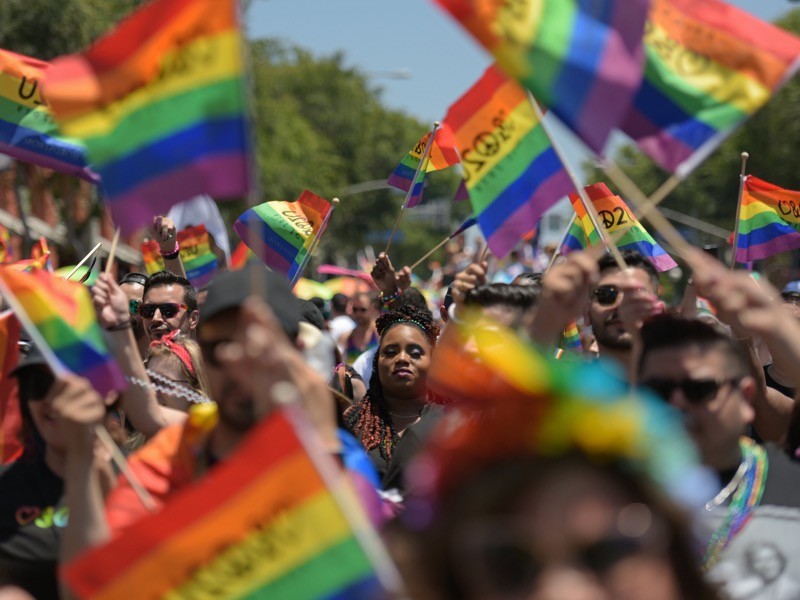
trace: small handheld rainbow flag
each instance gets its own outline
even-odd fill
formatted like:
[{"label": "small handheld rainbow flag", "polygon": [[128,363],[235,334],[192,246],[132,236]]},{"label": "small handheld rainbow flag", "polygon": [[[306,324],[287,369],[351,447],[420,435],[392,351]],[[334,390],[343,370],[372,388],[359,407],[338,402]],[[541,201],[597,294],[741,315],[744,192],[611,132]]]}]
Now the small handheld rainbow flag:
[{"label": "small handheld rainbow flag", "polygon": [[127,234],[150,222],[153,215],[165,214],[172,205],[203,193],[218,198],[239,198],[247,192],[249,185],[249,144],[245,115],[243,45],[236,0],[154,0],[136,11],[82,54],[58,58],[45,75],[45,94],[62,131],[85,142],[94,169],[101,175],[104,194],[116,224]]},{"label": "small handheld rainbow flag", "polygon": [[[584,188],[596,208],[606,230],[610,234],[624,232],[616,242],[617,248],[636,250],[649,259],[658,271],[665,271],[678,265],[652,237],[641,224],[621,198],[613,194],[604,183],[597,183]],[[561,250],[562,254],[586,248],[589,244],[593,245],[600,244],[601,240],[578,194],[571,194],[570,199],[577,216],[570,229]]]},{"label": "small handheld rainbow flag", "polygon": [[40,85],[49,64],[43,61],[0,49],[0,152],[17,159],[96,182],[98,176],[87,168],[86,148],[77,140],[61,136],[42,96]]},{"label": "small handheld rainbow flag", "polygon": [[331,203],[305,189],[296,202],[275,201],[267,202],[248,210],[238,218],[233,227],[246,245],[271,269],[284,274],[292,281],[298,273],[315,238],[322,234],[322,229],[331,210]]},{"label": "small handheld rainbow flag", "polygon": [[119,368],[107,350],[88,290],[81,284],[65,280],[42,269],[34,269],[28,272],[15,269],[4,265],[0,270],[0,288],[15,311],[22,322],[28,321],[34,326],[53,354],[57,364],[53,369],[67,371],[88,379],[99,393],[105,394],[110,391],[124,389],[125,381]]},{"label": "small handheld rainbow flag", "polygon": [[601,153],[611,131],[621,123],[641,82],[644,57],[642,50],[642,37],[650,0],[600,0],[589,2],[580,0],[514,1],[476,0],[435,0],[458,21],[493,55],[504,72],[516,79],[531,91],[538,100],[555,114],[597,153]]},{"label": "small handheld rainbow flag", "polygon": [[453,130],[461,157],[465,181],[474,214],[493,254],[500,258],[508,254],[524,235],[533,230],[542,214],[557,201],[574,189],[533,109],[528,95],[517,82],[504,75],[496,66],[492,66],[464,95],[449,108],[444,122]]},{"label": "small handheld rainbow flag", "polygon": [[247,263],[254,255],[252,252],[241,240],[233,252],[232,252],[229,266],[230,270],[238,270],[244,268]]},{"label": "small handheld rainbow flag", "polygon": [[[66,583],[79,598],[111,599],[129,596],[132,588],[140,599],[203,597],[215,589],[226,598],[382,598],[372,560],[355,536],[358,530],[346,519],[331,490],[326,485],[283,411],[276,411],[258,424],[232,455],[193,485],[174,495],[160,512],[146,517],[106,544],[92,549],[65,566]],[[364,516],[361,532],[369,528]]]},{"label": "small handheld rainbow flag", "polygon": [[743,189],[740,217],[737,227],[738,237],[735,253],[736,261],[740,263],[763,259],[776,254],[800,248],[800,192],[784,189],[750,175],[746,177]]},{"label": "small handheld rainbow flag", "polygon": [[562,348],[566,350],[579,351],[582,347],[582,343],[580,337],[580,333],[577,324],[574,320],[571,320],[565,328],[562,337]]},{"label": "small handheld rainbow flag", "polygon": [[408,200],[406,207],[412,207],[421,203],[425,173],[446,169],[460,162],[453,134],[449,127],[441,126],[436,130],[435,137],[424,167],[420,170],[420,174],[416,182],[414,178],[432,132],[428,132],[408,153],[387,180],[388,185],[407,192],[413,187],[412,193]]},{"label": "small handheld rainbow flag", "polygon": [[44,268],[50,272],[53,272],[53,266],[51,260],[51,255],[46,238],[41,237],[32,245],[31,252],[31,258],[35,265],[43,265],[38,268]]},{"label": "small handheld rainbow flag", "polygon": [[644,37],[647,60],[644,79],[621,129],[636,141],[639,147],[665,169],[684,177],[709,155],[731,132],[759,109],[796,71],[800,63],[800,39],[784,30],[755,18],[746,12],[719,0],[653,0]]},{"label": "small handheld rainbow flag", "polygon": [[[195,289],[199,289],[206,285],[213,279],[218,267],[218,258],[211,250],[209,235],[204,224],[188,227],[179,231],[177,237],[180,250],[180,256],[187,278]],[[158,242],[152,239],[147,242],[143,242],[141,248],[144,265],[148,275],[164,270],[165,266],[161,256]]]}]

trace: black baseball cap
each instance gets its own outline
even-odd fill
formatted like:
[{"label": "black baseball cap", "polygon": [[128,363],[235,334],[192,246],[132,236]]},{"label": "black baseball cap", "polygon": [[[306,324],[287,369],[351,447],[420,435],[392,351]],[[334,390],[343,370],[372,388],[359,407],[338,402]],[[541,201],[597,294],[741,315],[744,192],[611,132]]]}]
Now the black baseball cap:
[{"label": "black baseball cap", "polygon": [[[208,287],[207,296],[200,309],[201,327],[203,322],[226,310],[240,307],[249,296],[256,295],[265,300],[272,310],[289,338],[294,341],[298,334],[300,318],[300,309],[297,299],[292,293],[287,280],[284,276],[266,270],[264,266],[252,261],[240,270],[223,272],[217,275]],[[254,282],[260,289],[253,290]],[[255,274],[256,269],[261,272]]]}]

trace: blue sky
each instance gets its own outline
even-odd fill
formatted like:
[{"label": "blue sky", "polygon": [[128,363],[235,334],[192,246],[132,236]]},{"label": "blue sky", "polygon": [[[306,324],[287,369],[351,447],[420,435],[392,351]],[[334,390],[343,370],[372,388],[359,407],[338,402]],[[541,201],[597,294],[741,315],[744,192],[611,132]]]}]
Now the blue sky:
[{"label": "blue sky", "polygon": [[[246,23],[250,37],[276,37],[309,49],[318,54],[344,53],[346,64],[372,74],[375,85],[383,88],[383,99],[387,105],[404,110],[426,121],[441,119],[450,104],[456,99],[479,77],[490,61],[487,54],[446,14],[431,0],[254,0]],[[790,10],[794,6],[786,0],[733,0],[729,2],[765,19],[772,20]],[[410,79],[391,79],[385,76],[387,72],[401,69],[411,70]]]}]

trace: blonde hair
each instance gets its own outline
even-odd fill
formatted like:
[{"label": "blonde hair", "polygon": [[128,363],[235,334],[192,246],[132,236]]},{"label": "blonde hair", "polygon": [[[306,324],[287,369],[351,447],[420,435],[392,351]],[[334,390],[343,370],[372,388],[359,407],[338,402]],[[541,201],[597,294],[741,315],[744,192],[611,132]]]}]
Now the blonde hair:
[{"label": "blonde hair", "polygon": [[153,358],[171,356],[179,362],[184,375],[190,383],[190,387],[195,391],[200,393],[210,399],[209,387],[206,376],[203,362],[199,345],[195,340],[185,337],[181,337],[172,340],[173,343],[184,348],[187,352],[194,370],[194,374],[189,370],[181,358],[172,349],[167,343],[153,342],[149,348],[144,362],[147,367]]}]

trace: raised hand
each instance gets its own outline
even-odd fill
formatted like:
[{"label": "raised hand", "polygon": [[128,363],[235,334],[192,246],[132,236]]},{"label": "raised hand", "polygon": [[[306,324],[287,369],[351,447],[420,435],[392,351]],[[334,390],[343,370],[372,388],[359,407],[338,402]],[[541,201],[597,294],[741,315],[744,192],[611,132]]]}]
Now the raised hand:
[{"label": "raised hand", "polygon": [[153,218],[152,233],[153,238],[158,242],[162,254],[171,254],[175,251],[175,247],[177,242],[177,237],[176,226],[173,220],[166,216],[159,215]]},{"label": "raised hand", "polygon": [[98,277],[91,291],[93,301],[101,327],[105,329],[122,326],[126,323],[130,323],[129,300],[110,274],[102,272]]}]

